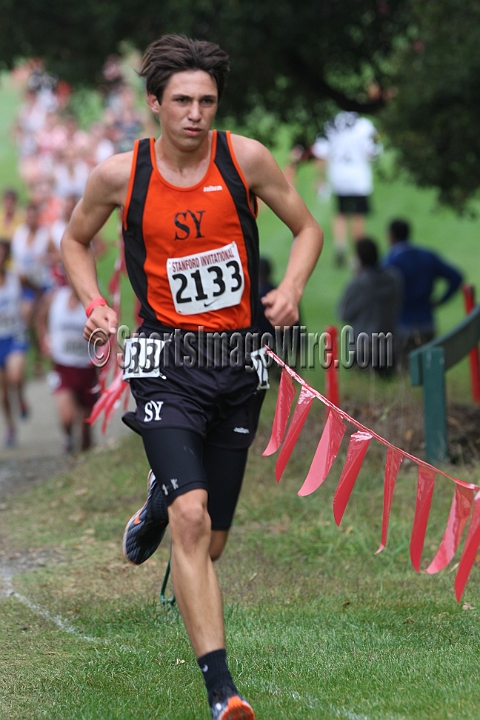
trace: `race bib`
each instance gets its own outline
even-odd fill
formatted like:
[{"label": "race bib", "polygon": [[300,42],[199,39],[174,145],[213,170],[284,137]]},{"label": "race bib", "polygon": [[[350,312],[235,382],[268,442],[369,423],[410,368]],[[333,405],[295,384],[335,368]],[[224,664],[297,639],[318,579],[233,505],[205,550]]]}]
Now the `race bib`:
[{"label": "race bib", "polygon": [[63,353],[69,356],[77,357],[83,360],[87,356],[88,352],[88,344],[84,339],[80,338],[66,338],[63,343],[63,347],[62,349]]},{"label": "race bib", "polygon": [[259,382],[257,389],[269,389],[270,387],[268,380],[268,368],[266,352],[266,347],[261,347],[263,348],[251,352],[250,357],[257,373]]},{"label": "race bib", "polygon": [[142,337],[138,338],[129,338],[125,340],[124,349],[124,366],[123,379],[128,380],[132,378],[148,378],[159,377],[166,379],[160,370],[160,356],[166,342],[157,338],[149,338]]},{"label": "race bib", "polygon": [[245,284],[243,270],[236,243],[234,242],[218,250],[214,250],[179,258],[170,258],[167,262],[167,273],[175,309],[179,314],[192,315],[238,305],[241,300]]}]

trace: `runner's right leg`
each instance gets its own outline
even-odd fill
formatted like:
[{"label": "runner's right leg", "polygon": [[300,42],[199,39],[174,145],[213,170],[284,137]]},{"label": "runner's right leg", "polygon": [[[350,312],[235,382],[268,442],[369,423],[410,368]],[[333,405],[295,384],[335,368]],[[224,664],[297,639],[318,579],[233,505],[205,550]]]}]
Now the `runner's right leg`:
[{"label": "runner's right leg", "polygon": [[[204,459],[216,454],[217,462],[222,458],[224,484],[229,482],[230,466],[224,464],[224,451],[218,448],[211,449],[206,447],[200,435],[188,430],[166,428],[162,429],[141,430],[148,459],[167,501],[172,543],[172,578],[177,602],[189,637],[204,677],[213,717],[222,718],[235,718],[232,712],[245,711],[244,717],[248,719],[255,718],[250,707],[239,695],[226,663],[223,611],[220,590],[210,555],[212,543],[212,523],[207,506],[208,492],[208,482]],[[235,452],[241,468],[240,479],[237,485],[239,491],[246,459],[246,451]],[[219,518],[219,524],[226,528],[218,530],[226,537],[231,518]],[[232,516],[238,494],[238,490],[230,504]]]}]

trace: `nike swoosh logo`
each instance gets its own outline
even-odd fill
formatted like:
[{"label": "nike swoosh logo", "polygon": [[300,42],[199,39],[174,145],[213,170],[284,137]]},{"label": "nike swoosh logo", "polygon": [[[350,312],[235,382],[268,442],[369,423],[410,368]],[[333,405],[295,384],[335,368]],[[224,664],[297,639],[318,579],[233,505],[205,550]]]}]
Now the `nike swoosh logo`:
[{"label": "nike swoosh logo", "polygon": [[205,673],[209,670],[207,669],[209,669],[207,664],[206,663],[202,669],[202,672]]},{"label": "nike swoosh logo", "polygon": [[217,301],[216,300],[216,299],[208,303],[204,303],[204,307],[208,307]]}]

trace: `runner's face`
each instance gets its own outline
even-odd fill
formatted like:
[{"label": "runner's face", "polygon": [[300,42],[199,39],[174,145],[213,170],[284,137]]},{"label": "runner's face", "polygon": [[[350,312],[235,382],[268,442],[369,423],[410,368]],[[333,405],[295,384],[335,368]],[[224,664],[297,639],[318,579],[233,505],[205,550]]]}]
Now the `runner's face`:
[{"label": "runner's face", "polygon": [[158,113],[163,135],[183,150],[193,150],[199,147],[206,138],[214,119],[218,104],[218,93],[215,81],[207,72],[197,70],[176,73],[171,77],[164,91],[161,104],[152,96],[148,96],[153,111]]}]

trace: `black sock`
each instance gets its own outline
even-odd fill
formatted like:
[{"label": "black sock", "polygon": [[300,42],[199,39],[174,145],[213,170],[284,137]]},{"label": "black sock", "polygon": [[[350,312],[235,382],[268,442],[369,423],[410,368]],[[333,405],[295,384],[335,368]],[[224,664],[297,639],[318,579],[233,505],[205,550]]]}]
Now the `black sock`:
[{"label": "black sock", "polygon": [[238,692],[234,683],[227,665],[226,658],[226,651],[224,648],[206,654],[198,658],[197,661],[203,675],[208,695],[209,705],[213,704],[215,692],[225,686],[230,687],[234,694]]}]

